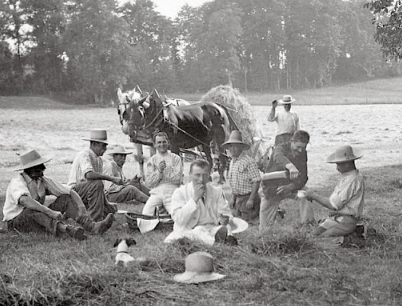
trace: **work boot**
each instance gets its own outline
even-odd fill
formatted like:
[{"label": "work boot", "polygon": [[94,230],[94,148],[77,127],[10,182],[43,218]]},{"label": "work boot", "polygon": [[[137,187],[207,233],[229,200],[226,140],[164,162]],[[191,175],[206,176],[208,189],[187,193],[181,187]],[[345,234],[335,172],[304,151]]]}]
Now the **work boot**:
[{"label": "work boot", "polygon": [[109,213],[105,219],[99,222],[95,222],[93,219],[88,216],[82,216],[77,219],[77,223],[79,223],[84,229],[92,234],[96,235],[105,233],[111,226],[113,222],[115,219],[113,215],[113,213]]},{"label": "work boot", "polygon": [[72,237],[78,240],[85,240],[87,239],[87,235],[86,237],[84,228],[77,226],[70,225],[66,225],[66,233]]},{"label": "work boot", "polygon": [[92,234],[98,235],[96,234],[102,234],[106,232],[111,226],[115,220],[113,213],[109,213],[105,219],[99,222],[96,222],[93,227]]},{"label": "work boot", "polygon": [[238,241],[235,237],[230,235],[231,236],[227,236],[225,240],[225,244],[232,246],[236,246],[238,245]]},{"label": "work boot", "polygon": [[226,236],[227,238],[228,230],[226,226],[221,226],[221,228],[216,232],[215,237],[215,241],[216,243],[225,242]]}]

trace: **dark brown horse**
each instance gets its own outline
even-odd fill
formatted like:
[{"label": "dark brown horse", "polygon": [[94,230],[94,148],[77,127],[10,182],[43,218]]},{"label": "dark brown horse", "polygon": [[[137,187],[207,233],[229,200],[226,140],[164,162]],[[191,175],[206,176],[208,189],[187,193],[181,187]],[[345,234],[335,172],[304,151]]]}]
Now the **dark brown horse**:
[{"label": "dark brown horse", "polygon": [[208,161],[212,164],[211,151],[218,152],[220,163],[219,171],[221,184],[225,179],[223,174],[227,160],[224,149],[221,146],[227,138],[230,131],[230,124],[227,114],[224,109],[215,103],[211,102],[198,103],[185,106],[174,106],[163,101],[155,89],[150,95],[138,101],[134,100],[130,101],[131,116],[130,123],[137,133],[145,133],[151,135],[158,131],[162,131],[168,134],[170,140],[172,152],[178,154],[181,148],[187,149],[201,146]]}]

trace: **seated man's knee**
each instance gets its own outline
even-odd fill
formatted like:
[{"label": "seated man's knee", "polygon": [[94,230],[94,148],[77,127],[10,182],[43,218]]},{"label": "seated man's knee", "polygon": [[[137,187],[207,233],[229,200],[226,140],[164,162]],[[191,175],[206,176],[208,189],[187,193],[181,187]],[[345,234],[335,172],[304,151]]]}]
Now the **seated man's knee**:
[{"label": "seated man's knee", "polygon": [[88,181],[90,185],[93,190],[102,190],[103,193],[104,186],[102,181],[100,180],[90,180],[92,181]]}]

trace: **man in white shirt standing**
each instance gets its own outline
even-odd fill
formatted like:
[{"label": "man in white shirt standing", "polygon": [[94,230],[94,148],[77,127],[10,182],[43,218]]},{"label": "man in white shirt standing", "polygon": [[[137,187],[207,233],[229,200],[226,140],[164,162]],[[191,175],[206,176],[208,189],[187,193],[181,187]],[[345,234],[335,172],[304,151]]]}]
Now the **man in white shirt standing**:
[{"label": "man in white shirt standing", "polygon": [[[275,146],[281,143],[290,141],[295,131],[300,130],[300,123],[298,114],[294,112],[290,111],[292,103],[296,101],[291,95],[284,95],[282,99],[278,101],[276,100],[273,101],[271,111],[268,117],[268,122],[277,122],[277,128],[275,140]],[[281,103],[284,107],[284,112],[276,113],[276,107]]]},{"label": "man in white shirt standing", "polygon": [[169,140],[167,134],[163,132],[158,132],[153,137],[153,141],[156,152],[146,163],[145,176],[146,174],[145,183],[147,187],[151,188],[150,196],[143,209],[142,214],[147,215],[153,215],[156,207],[165,208],[170,215],[172,211],[171,204],[171,197],[174,190],[178,188],[182,182],[183,176],[183,165],[180,156],[169,151]]},{"label": "man in white shirt standing", "polygon": [[91,217],[96,221],[100,221],[104,219],[108,213],[115,213],[117,209],[107,201],[104,191],[104,185],[102,180],[110,181],[118,185],[123,185],[122,179],[118,177],[113,177],[103,174],[103,162],[101,158],[107,148],[107,134],[106,130],[99,130],[95,129],[90,131],[90,137],[82,139],[90,142],[90,146],[89,148],[78,153],[73,162],[69,177],[68,184],[70,186],[78,193],[86,207]]}]

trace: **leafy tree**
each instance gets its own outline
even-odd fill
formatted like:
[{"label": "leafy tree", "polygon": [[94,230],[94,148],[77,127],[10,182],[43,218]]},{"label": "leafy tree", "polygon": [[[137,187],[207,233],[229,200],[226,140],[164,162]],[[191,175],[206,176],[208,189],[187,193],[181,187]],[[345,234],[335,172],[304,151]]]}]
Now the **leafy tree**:
[{"label": "leafy tree", "polygon": [[389,58],[397,60],[402,58],[402,48],[401,44],[402,38],[402,2],[399,0],[374,0],[376,1],[371,1],[365,4],[365,7],[371,10],[374,15],[372,21],[376,28],[375,39],[381,46],[384,55]]}]

